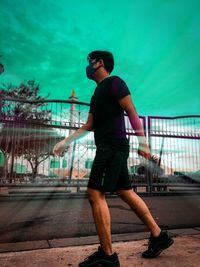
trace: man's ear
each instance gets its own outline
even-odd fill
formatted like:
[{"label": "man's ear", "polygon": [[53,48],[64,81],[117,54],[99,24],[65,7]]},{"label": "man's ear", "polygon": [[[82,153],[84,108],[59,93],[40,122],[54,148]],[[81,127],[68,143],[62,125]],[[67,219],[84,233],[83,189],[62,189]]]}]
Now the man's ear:
[{"label": "man's ear", "polygon": [[104,66],[104,64],[103,59],[100,59],[99,61],[102,66]]}]

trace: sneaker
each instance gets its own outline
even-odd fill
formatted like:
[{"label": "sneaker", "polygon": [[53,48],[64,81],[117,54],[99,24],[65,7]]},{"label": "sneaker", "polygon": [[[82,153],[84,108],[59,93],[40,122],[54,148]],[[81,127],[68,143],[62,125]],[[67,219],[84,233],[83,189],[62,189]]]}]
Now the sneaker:
[{"label": "sneaker", "polygon": [[157,237],[156,238],[151,235],[149,241],[148,245],[148,249],[142,253],[142,257],[145,258],[154,258],[160,255],[161,252],[165,249],[166,249],[171,246],[174,242],[174,241],[170,235],[169,232],[165,231],[161,231],[160,235]]},{"label": "sneaker", "polygon": [[110,256],[106,255],[102,248],[100,247],[99,246],[98,251],[94,252],[92,255],[87,258],[82,262],[79,265],[79,267],[120,267],[119,258],[118,260],[118,255],[115,253]]}]

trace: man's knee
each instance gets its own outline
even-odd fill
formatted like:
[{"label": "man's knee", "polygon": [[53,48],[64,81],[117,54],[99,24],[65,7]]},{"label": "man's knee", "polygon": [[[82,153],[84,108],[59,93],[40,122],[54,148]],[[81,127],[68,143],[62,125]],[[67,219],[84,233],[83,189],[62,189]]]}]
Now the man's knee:
[{"label": "man's knee", "polygon": [[87,190],[88,195],[88,199],[91,205],[95,203],[97,203],[103,199],[105,199],[105,197],[104,193],[98,190],[93,189],[89,188]]},{"label": "man's knee", "polygon": [[126,196],[132,195],[133,191],[134,190],[117,190],[117,192],[116,192],[118,196],[123,198],[124,197],[128,197]]},{"label": "man's knee", "polygon": [[129,190],[119,190],[116,192],[120,198],[124,201],[128,203],[129,201],[134,199],[134,200],[138,198],[137,194],[131,189]]}]

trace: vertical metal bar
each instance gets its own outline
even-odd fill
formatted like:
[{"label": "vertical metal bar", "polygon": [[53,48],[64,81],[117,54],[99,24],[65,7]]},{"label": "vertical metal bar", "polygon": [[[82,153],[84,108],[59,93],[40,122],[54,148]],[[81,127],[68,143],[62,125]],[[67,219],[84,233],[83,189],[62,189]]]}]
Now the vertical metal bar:
[{"label": "vertical metal bar", "polygon": [[[147,184],[147,191],[150,196],[152,195],[152,174],[148,169],[147,172],[147,178],[146,176]],[[150,116],[147,117],[148,121],[148,140],[150,151],[151,153],[151,125],[152,121]]]},{"label": "vertical metal bar", "polygon": [[72,152],[71,163],[69,177],[69,183],[70,183],[72,179],[72,175],[74,164],[74,159],[76,146],[76,142],[74,140]]}]

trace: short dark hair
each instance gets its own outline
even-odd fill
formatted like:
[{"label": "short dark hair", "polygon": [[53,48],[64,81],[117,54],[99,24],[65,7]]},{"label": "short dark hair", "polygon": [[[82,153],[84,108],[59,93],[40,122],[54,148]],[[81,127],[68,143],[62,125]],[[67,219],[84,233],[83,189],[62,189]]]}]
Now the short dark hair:
[{"label": "short dark hair", "polygon": [[110,73],[111,73],[114,67],[114,58],[112,53],[108,51],[95,50],[95,51],[90,52],[88,55],[88,59],[94,59],[98,60],[102,59],[104,63],[105,69]]}]

